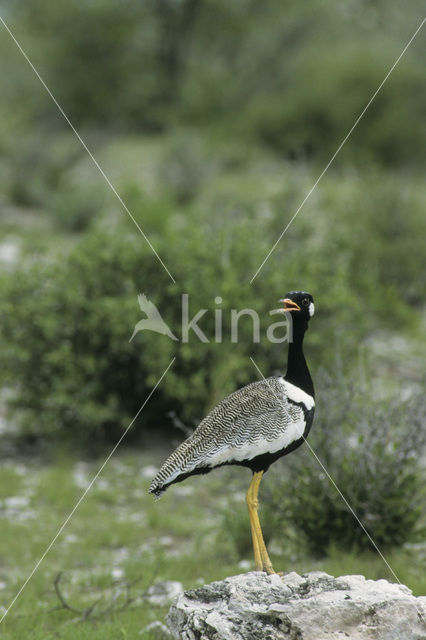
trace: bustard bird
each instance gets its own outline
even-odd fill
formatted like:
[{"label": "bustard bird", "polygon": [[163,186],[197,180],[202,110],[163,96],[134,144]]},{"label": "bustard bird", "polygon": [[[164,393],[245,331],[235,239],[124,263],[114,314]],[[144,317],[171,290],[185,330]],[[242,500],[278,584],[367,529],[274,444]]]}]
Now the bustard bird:
[{"label": "bustard bird", "polygon": [[191,435],[167,459],[151,483],[149,491],[158,497],[173,483],[179,482],[192,475],[207,473],[214,468],[226,465],[239,465],[252,469],[253,477],[246,496],[249,514],[256,570],[275,573],[267,552],[258,515],[258,491],[262,476],[274,461],[298,448],[307,436],[312,425],[315,404],[313,384],[303,352],[303,339],[310,319],[314,313],[314,303],[311,294],[301,291],[292,291],[281,301],[284,305],[282,311],[292,315],[292,339],[289,343],[287,372],[284,377],[274,376],[252,383],[232,393],[211,410]]}]

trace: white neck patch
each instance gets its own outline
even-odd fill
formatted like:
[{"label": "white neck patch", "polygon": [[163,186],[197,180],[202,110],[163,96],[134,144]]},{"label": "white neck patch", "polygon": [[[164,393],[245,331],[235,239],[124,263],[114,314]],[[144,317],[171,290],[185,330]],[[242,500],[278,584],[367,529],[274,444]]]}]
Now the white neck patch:
[{"label": "white neck patch", "polygon": [[313,302],[312,301],[309,305],[308,310],[310,318],[311,317],[313,316],[315,311],[315,307]]},{"label": "white neck patch", "polygon": [[298,387],[287,381],[283,378],[280,378],[280,381],[283,385],[288,398],[292,401],[296,403],[300,403],[304,405],[308,411],[312,409],[315,405],[314,398]]}]

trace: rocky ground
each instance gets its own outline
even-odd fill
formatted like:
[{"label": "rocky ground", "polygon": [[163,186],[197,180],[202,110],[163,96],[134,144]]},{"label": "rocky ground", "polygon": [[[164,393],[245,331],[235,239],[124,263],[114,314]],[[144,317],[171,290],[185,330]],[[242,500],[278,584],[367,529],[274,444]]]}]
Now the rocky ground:
[{"label": "rocky ground", "polygon": [[181,594],[170,608],[167,621],[173,637],[179,640],[420,640],[426,639],[426,597],[414,597],[406,586],[392,583],[385,580],[367,580],[361,575],[349,575],[335,578],[323,572],[312,572],[301,576],[294,572],[281,577],[277,574],[270,576],[257,571],[227,578]]}]

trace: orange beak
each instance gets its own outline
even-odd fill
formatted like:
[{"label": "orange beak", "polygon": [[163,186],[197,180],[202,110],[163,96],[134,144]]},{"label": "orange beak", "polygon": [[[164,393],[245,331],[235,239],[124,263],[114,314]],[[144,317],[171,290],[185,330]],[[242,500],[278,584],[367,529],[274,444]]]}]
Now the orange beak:
[{"label": "orange beak", "polygon": [[284,306],[283,310],[286,311],[301,311],[301,309],[297,303],[296,303],[290,299],[286,298],[287,299],[282,299],[278,301],[281,302],[285,305]]}]

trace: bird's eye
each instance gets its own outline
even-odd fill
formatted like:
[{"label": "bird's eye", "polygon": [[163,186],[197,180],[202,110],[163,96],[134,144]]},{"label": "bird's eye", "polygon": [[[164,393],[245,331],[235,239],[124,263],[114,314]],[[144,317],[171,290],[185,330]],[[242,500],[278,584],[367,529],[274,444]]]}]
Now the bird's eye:
[{"label": "bird's eye", "polygon": [[311,301],[307,298],[304,298],[302,301],[302,305],[306,307],[307,306],[309,306],[310,302]]}]

